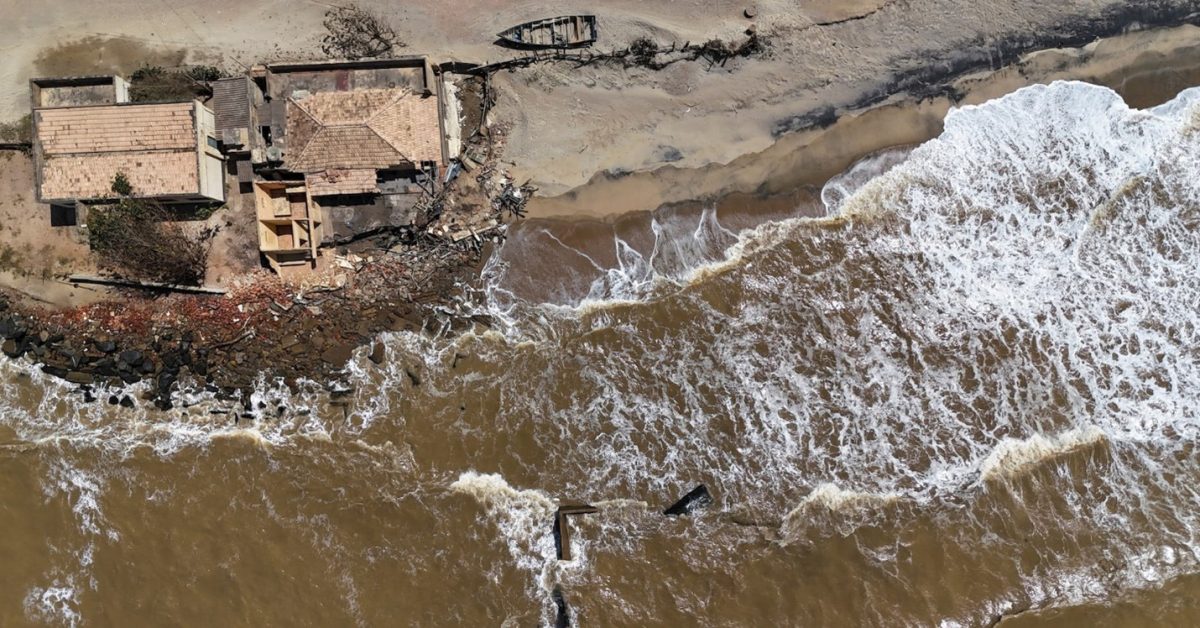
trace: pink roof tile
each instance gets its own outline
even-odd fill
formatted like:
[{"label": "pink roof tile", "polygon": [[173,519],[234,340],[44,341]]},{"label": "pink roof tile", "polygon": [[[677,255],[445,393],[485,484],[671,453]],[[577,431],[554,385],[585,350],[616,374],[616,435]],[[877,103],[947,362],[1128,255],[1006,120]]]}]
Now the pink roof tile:
[{"label": "pink roof tile", "polygon": [[442,138],[437,98],[423,97],[403,88],[362,90],[346,92],[320,92],[302,99],[292,99],[288,101],[286,134],[288,148],[285,164],[289,169],[299,172],[318,172],[330,169],[381,169],[408,163],[428,161],[443,163]]},{"label": "pink roof tile", "polygon": [[41,197],[47,199],[75,199],[98,198],[111,195],[111,181],[117,172],[123,172],[129,179],[136,195],[153,196],[197,193],[199,186],[196,123],[194,117],[195,103],[190,102],[141,105],[120,105],[37,110],[36,138],[41,152]]},{"label": "pink roof tile", "polygon": [[333,169],[315,173],[305,174],[305,180],[309,191],[312,196],[375,193],[379,192],[375,169],[365,169],[350,170],[342,169]]}]

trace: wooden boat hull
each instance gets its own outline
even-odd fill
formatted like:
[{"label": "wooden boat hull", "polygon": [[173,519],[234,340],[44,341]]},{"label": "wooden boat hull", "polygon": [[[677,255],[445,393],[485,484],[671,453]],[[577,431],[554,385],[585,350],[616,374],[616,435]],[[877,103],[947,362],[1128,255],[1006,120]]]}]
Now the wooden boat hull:
[{"label": "wooden boat hull", "polygon": [[596,19],[594,15],[577,15],[573,16],[563,16],[528,22],[510,28],[498,34],[499,38],[508,45],[524,48],[572,48],[589,46],[596,41],[598,34]]}]

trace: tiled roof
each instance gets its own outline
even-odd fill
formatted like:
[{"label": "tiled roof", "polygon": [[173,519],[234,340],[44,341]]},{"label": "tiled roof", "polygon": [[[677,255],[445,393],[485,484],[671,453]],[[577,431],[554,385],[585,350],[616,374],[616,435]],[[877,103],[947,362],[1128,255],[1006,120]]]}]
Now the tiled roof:
[{"label": "tiled roof", "polygon": [[305,179],[309,191],[312,196],[360,194],[379,192],[375,169],[358,169],[354,170],[334,169],[305,175]]},{"label": "tiled roof", "polygon": [[320,92],[301,99],[291,98],[288,103],[286,137],[288,147],[284,166],[296,172],[318,172],[331,169],[381,169],[403,164],[427,161],[442,162],[442,137],[436,97],[421,97],[406,88],[361,90],[344,92]]},{"label": "tiled roof", "polygon": [[47,199],[85,199],[111,196],[111,181],[117,172],[125,172],[137,196],[195,194],[199,190],[194,102],[141,105],[118,105],[94,107],[75,107],[37,110],[37,139],[41,153],[41,197]]},{"label": "tiled roof", "polygon": [[196,145],[195,126],[193,115],[194,103],[189,102],[145,105],[122,105],[91,107],[74,107],[39,110],[38,139],[45,154],[59,154],[183,149],[194,150]]}]

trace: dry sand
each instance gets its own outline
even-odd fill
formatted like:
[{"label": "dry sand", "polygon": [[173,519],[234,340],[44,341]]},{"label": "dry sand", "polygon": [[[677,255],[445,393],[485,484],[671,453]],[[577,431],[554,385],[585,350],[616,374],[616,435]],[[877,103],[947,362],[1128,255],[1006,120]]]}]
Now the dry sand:
[{"label": "dry sand", "polygon": [[[732,60],[724,68],[684,62],[659,72],[599,65],[580,69],[564,62],[497,74],[500,97],[492,119],[510,125],[505,155],[516,178],[531,179],[545,197],[532,207],[537,215],[603,215],[650,208],[657,203],[738,191],[770,191],[798,181],[820,180],[871,148],[923,140],[936,133],[950,100],[934,98],[914,108],[900,100],[821,131],[779,136],[788,121],[828,107],[847,113],[912,68],[952,66],[963,50],[981,51],[999,68],[1017,60],[1004,55],[1014,35],[1031,40],[1068,29],[1074,21],[1149,3],[1088,0],[1048,3],[1032,0],[996,0],[968,3],[951,0],[696,0],[559,2],[508,0],[461,2],[363,0],[393,20],[412,53],[428,53],[438,60],[497,61],[514,53],[492,45],[496,31],[538,16],[578,12],[597,13],[602,31],[597,50],[622,47],[638,36],[650,36],[664,43],[738,37],[751,23],[774,42],[767,57]],[[27,111],[27,80],[34,75],[130,71],[142,63],[206,62],[236,69],[258,61],[317,57],[325,2],[285,0],[210,0],[199,2],[57,0],[34,7],[14,0],[0,0],[0,12],[10,20],[0,37],[0,120],[17,118]],[[1089,78],[1121,87],[1158,85],[1196,74],[1155,74],[1155,63],[1186,60],[1198,42],[1195,28],[1144,38],[1138,36],[1089,49],[1036,56],[991,77],[960,81],[971,100],[999,94],[1025,83],[1060,77]],[[674,171],[660,181],[634,175],[613,179],[602,173],[648,172],[669,165]],[[1129,62],[1145,70],[1132,78],[1116,71]],[[1187,6],[1187,1],[1155,3],[1159,7]],[[594,179],[598,180],[573,194],[554,199]],[[742,14],[751,5],[758,12],[752,21]]]},{"label": "dry sand", "polygon": [[34,188],[32,160],[25,154],[14,152],[0,152],[0,285],[13,290],[28,301],[48,305],[59,305],[89,303],[101,299],[106,292],[68,284],[60,279],[61,275],[71,272],[89,272],[93,270],[87,244],[74,232],[68,232],[51,226],[48,212],[42,212],[33,200]]}]

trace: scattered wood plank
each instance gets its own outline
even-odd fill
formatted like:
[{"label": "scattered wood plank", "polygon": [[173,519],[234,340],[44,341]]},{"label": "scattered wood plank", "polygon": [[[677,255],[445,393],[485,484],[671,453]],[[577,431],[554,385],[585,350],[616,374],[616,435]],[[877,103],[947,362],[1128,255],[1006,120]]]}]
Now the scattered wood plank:
[{"label": "scattered wood plank", "polygon": [[201,286],[191,286],[106,277],[78,274],[73,274],[68,279],[70,283],[77,284],[88,284],[135,288],[158,291],[190,293],[195,294],[226,295],[226,289]]}]

